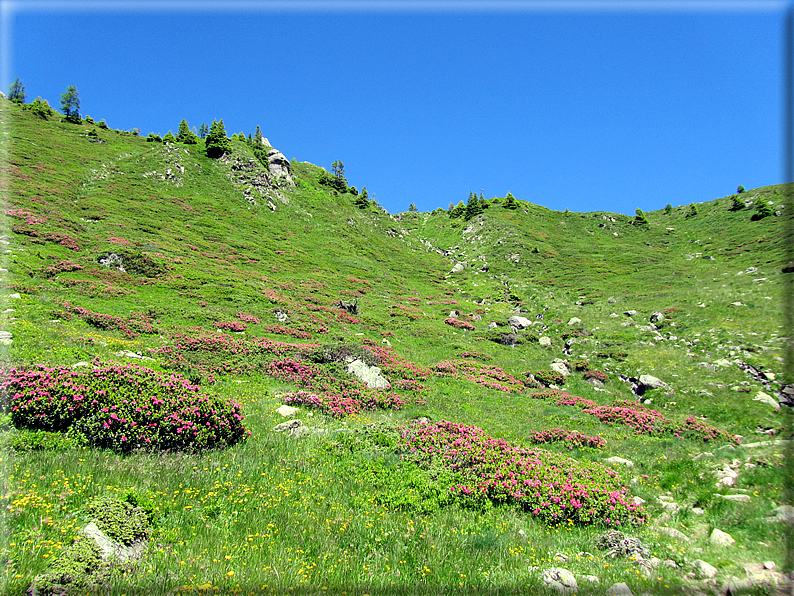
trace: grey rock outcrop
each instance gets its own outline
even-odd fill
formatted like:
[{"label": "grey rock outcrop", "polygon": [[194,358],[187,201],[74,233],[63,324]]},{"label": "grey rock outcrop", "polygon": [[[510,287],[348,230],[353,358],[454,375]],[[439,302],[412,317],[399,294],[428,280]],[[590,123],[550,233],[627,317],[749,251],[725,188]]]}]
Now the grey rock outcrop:
[{"label": "grey rock outcrop", "polygon": [[391,386],[388,380],[381,375],[381,369],[378,367],[371,367],[361,360],[357,359],[349,363],[347,367],[347,372],[354,375],[372,389],[387,389]]},{"label": "grey rock outcrop", "polygon": [[524,317],[518,316],[513,316],[508,319],[508,323],[513,327],[515,327],[518,329],[523,329],[531,326],[532,322],[528,319]]},{"label": "grey rock outcrop", "polygon": [[555,589],[562,594],[576,593],[578,590],[578,585],[575,576],[569,570],[562,568],[551,568],[543,571],[541,575],[541,579],[548,587]]}]

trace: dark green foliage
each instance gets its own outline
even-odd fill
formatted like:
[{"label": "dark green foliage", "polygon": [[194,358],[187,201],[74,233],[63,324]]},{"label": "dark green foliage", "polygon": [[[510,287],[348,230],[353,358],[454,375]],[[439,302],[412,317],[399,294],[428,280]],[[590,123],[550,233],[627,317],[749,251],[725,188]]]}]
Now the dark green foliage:
[{"label": "dark green foliage", "polygon": [[126,253],[123,256],[123,266],[126,272],[147,277],[156,277],[166,271],[165,267],[147,255],[138,252]]},{"label": "dark green foliage", "polygon": [[636,215],[634,220],[632,223],[639,226],[648,226],[649,224],[647,218],[644,214],[641,209],[637,208],[636,211]]},{"label": "dark green foliage", "polygon": [[418,212],[418,209],[416,205],[412,202],[409,206],[408,212]]},{"label": "dark green foliage", "polygon": [[61,109],[65,115],[65,120],[72,123],[81,123],[81,118],[79,112],[80,102],[78,90],[74,85],[70,85],[61,97]]},{"label": "dark green foliage", "polygon": [[259,125],[257,125],[256,130],[254,134],[253,140],[256,144],[261,145],[263,144],[263,136]]},{"label": "dark green foliage", "polygon": [[737,211],[742,209],[746,206],[744,200],[737,194],[731,196],[732,201],[730,208],[731,211]]},{"label": "dark green foliage", "polygon": [[190,129],[187,121],[184,119],[179,123],[178,133],[176,137],[176,141],[181,143],[188,144],[197,144],[198,139],[197,135],[193,133]]},{"label": "dark green foliage", "polygon": [[208,135],[209,131],[209,129],[206,123],[202,123],[199,128],[199,137],[203,139]]},{"label": "dark green foliage", "polygon": [[130,545],[139,541],[148,539],[151,533],[151,529],[148,516],[143,509],[128,502],[108,497],[95,498],[85,507],[84,514],[88,519],[95,522],[98,528],[111,539],[126,545]]},{"label": "dark green foliage", "polygon": [[336,342],[322,345],[310,352],[308,357],[311,361],[321,364],[336,362],[342,362],[346,363],[358,359],[370,366],[375,366],[379,364],[377,356],[369,348],[364,345],[346,342]]},{"label": "dark green foliage", "polygon": [[671,214],[673,209],[671,204],[669,203],[665,206],[664,210],[667,215]]},{"label": "dark green foliage", "polygon": [[45,573],[35,577],[31,587],[38,594],[42,596],[52,596],[70,593],[79,593],[92,587],[98,587],[103,581],[106,570],[99,548],[93,540],[81,539],[75,541],[62,552]]},{"label": "dark green foliage", "polygon": [[213,120],[209,133],[206,138],[206,152],[207,156],[214,159],[219,158],[225,154],[232,152],[232,147],[231,140],[226,135],[224,124],[222,119],[219,121]]},{"label": "dark green foliage", "polygon": [[483,213],[483,207],[482,203],[478,197],[476,193],[470,193],[464,215],[464,220],[467,221]]},{"label": "dark green foliage", "polygon": [[344,173],[344,164],[339,160],[335,160],[332,165],[332,170],[335,177],[339,179],[345,180]]},{"label": "dark green foliage", "polygon": [[693,217],[697,215],[698,211],[696,205],[693,203],[691,203],[689,212],[687,213],[686,217]]},{"label": "dark green foliage", "polygon": [[540,370],[532,373],[532,374],[536,380],[546,386],[553,384],[560,386],[565,383],[565,376],[558,372],[550,370]]},{"label": "dark green foliage", "polygon": [[146,139],[147,142],[163,142],[163,138],[160,135],[153,132],[150,132]]},{"label": "dark green foliage", "polygon": [[505,201],[504,207],[507,209],[514,210],[518,208],[518,204],[514,196],[508,191]]},{"label": "dark green foliage", "polygon": [[49,105],[47,101],[38,97],[30,104],[24,104],[22,108],[29,110],[34,115],[44,120],[47,120],[56,113]]},{"label": "dark green foliage", "polygon": [[24,86],[17,76],[15,80],[11,85],[7,96],[9,100],[15,103],[24,104],[26,98],[26,94]]},{"label": "dark green foliage", "polygon": [[163,138],[162,141],[165,143],[175,143],[176,141],[176,137],[172,134],[173,133],[169,130]]},{"label": "dark green foliage", "polygon": [[108,126],[104,119],[102,119],[97,125],[99,128],[104,129],[108,129]]},{"label": "dark green foliage", "polygon": [[77,442],[72,438],[68,437],[62,433],[38,430],[18,429],[3,440],[4,444],[18,453],[33,451],[39,451],[60,452],[65,451],[77,446]]},{"label": "dark green foliage", "polygon": [[755,208],[755,212],[751,218],[752,220],[756,221],[764,218],[770,216],[774,215],[774,211],[770,205],[765,201],[760,198],[756,200]]},{"label": "dark green foliage", "polygon": [[745,192],[745,188],[744,186],[740,184],[737,188],[737,193],[741,193]]},{"label": "dark green foliage", "polygon": [[365,209],[369,207],[370,203],[368,197],[368,193],[366,187],[363,187],[361,193],[356,195],[356,197],[353,201],[353,204],[361,209]]},{"label": "dark green foliage", "polygon": [[461,201],[460,203],[449,211],[449,217],[452,219],[458,218],[465,215],[467,211],[467,206]]}]

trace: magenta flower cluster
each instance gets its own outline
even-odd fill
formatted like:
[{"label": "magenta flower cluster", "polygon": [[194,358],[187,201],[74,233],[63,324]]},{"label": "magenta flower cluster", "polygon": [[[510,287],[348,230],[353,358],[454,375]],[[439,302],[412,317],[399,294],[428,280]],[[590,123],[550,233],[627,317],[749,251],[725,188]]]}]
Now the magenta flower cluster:
[{"label": "magenta flower cluster", "polygon": [[486,499],[497,504],[514,504],[548,523],[570,521],[580,524],[602,523],[612,525],[643,522],[644,516],[643,509],[629,498],[628,491],[617,473],[598,463],[577,461],[562,455],[539,449],[530,449],[486,435],[481,428],[443,421],[425,424],[416,423],[401,429],[400,447],[413,459],[424,465],[442,465],[462,475],[463,481],[447,488],[453,492],[475,499]]},{"label": "magenta flower cluster", "polygon": [[143,313],[132,313],[128,318],[94,312],[82,307],[74,306],[68,302],[64,302],[61,307],[68,313],[76,315],[90,325],[100,329],[113,330],[117,330],[121,332],[129,338],[134,338],[141,334],[155,334],[160,332],[154,326],[155,321]]},{"label": "magenta flower cluster", "polygon": [[454,318],[450,317],[443,320],[448,325],[452,326],[456,328],[468,330],[474,330],[475,326],[469,322]]},{"label": "magenta flower cluster", "polygon": [[68,260],[61,260],[59,262],[42,269],[41,272],[42,276],[46,278],[50,278],[62,273],[75,271],[83,269],[85,268],[83,266]]},{"label": "magenta flower cluster", "polygon": [[242,332],[247,330],[247,325],[240,321],[232,321],[228,322],[214,322],[213,325],[216,329],[221,329],[234,332]]},{"label": "magenta flower cluster", "polygon": [[73,370],[67,367],[49,368],[42,366],[31,369],[12,368],[0,376],[0,386],[9,398],[12,423],[18,427],[51,431],[73,431],[91,446],[126,452],[137,449],[156,450],[195,450],[231,445],[243,440],[249,433],[244,427],[241,406],[235,402],[200,393],[198,387],[179,375],[166,375],[138,365],[103,364],[97,359],[90,370]]},{"label": "magenta flower cluster", "polygon": [[497,366],[484,364],[471,360],[446,360],[436,364],[431,367],[437,376],[450,377],[476,383],[485,387],[511,393],[519,393],[524,391],[525,385],[520,381]]},{"label": "magenta flower cluster", "polygon": [[540,431],[532,431],[528,438],[531,444],[543,444],[557,442],[562,442],[570,449],[577,447],[584,447],[596,449],[600,449],[606,445],[606,441],[600,436],[591,437],[579,432],[575,430],[568,430],[557,428],[551,429],[544,429]]},{"label": "magenta flower cluster", "polygon": [[599,405],[594,401],[558,391],[546,391],[532,394],[533,398],[554,400],[557,405],[565,405],[578,407],[585,413],[595,416],[602,422],[609,425],[618,424],[629,426],[635,433],[659,436],[669,434],[677,438],[688,438],[706,441],[717,440],[725,440],[739,445],[740,437],[719,429],[693,417],[680,421],[670,420],[661,413],[637,402],[626,400],[616,402],[611,405]]},{"label": "magenta flower cluster", "polygon": [[237,316],[239,320],[245,323],[256,324],[260,324],[260,320],[258,317],[241,312],[237,312]]}]

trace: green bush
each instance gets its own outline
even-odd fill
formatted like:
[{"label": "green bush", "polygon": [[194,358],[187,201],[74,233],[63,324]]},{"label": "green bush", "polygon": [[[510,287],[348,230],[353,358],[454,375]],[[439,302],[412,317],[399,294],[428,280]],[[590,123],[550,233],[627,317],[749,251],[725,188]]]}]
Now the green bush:
[{"label": "green bush", "polygon": [[565,383],[565,376],[559,372],[548,370],[541,370],[531,373],[537,381],[546,386],[553,384],[561,386]]},{"label": "green bush", "polygon": [[771,206],[765,201],[760,198],[756,200],[755,212],[751,218],[753,220],[759,220],[764,218],[775,214]]},{"label": "green bush", "polygon": [[30,104],[24,104],[22,109],[28,110],[35,116],[45,120],[47,120],[56,113],[49,105],[47,101],[38,97]]},{"label": "green bush", "polygon": [[128,502],[108,497],[94,498],[85,508],[84,513],[85,517],[95,522],[98,528],[107,536],[113,540],[129,546],[133,543],[149,539],[151,532],[151,528],[147,514],[143,509]]}]

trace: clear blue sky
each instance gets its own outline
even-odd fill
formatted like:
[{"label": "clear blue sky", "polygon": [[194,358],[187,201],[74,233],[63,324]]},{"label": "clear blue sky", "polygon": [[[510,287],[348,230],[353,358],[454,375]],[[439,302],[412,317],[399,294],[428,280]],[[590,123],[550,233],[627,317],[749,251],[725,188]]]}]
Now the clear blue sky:
[{"label": "clear blue sky", "polygon": [[553,209],[579,211],[604,210],[627,213],[710,200],[733,193],[739,183],[749,188],[783,183],[783,40],[784,2],[549,3],[515,2],[417,2],[399,7],[388,1],[360,3],[176,2],[30,2],[4,2],[2,90],[20,76],[30,101],[39,95],[57,108],[68,84],[79,88],[82,114],[106,120],[111,128],[166,134],[184,118],[193,126],[223,118],[228,133],[252,133],[259,124],[265,137],[288,157],[326,167],[341,159],[349,184],[366,189],[391,213],[404,211],[412,201],[424,212],[466,199],[472,190],[487,197],[513,195]]}]

